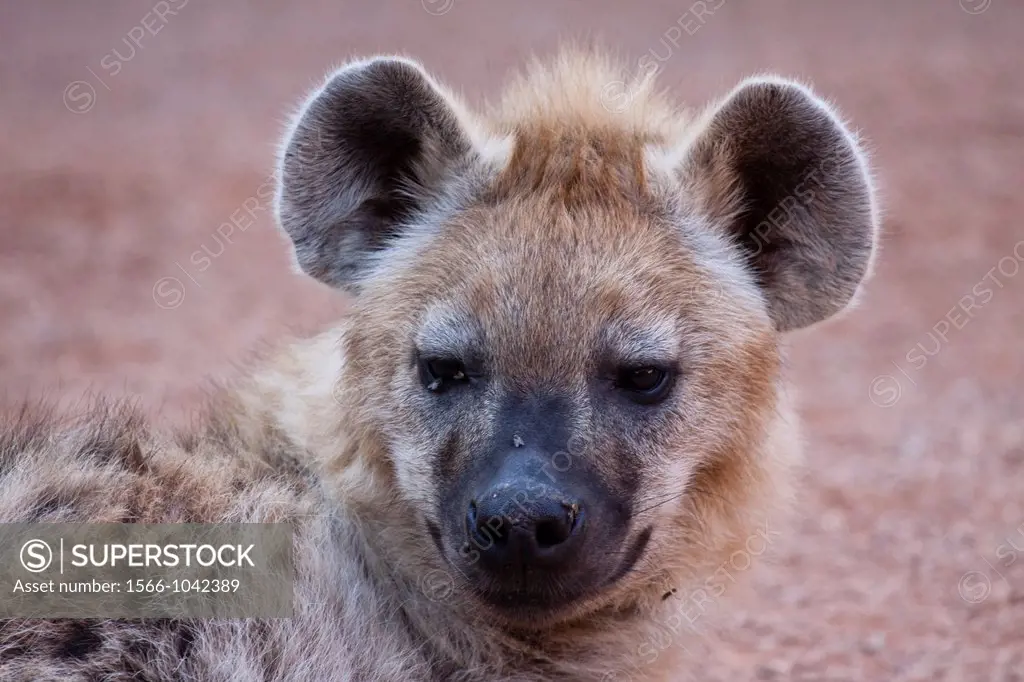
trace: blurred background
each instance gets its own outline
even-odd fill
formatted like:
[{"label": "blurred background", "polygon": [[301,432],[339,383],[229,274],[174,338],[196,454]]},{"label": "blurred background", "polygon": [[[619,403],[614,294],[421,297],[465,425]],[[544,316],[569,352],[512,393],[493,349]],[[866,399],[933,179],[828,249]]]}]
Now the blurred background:
[{"label": "blurred background", "polygon": [[285,335],[316,330],[345,310],[340,296],[290,273],[288,254],[269,214],[267,181],[283,124],[292,108],[329,68],[354,55],[397,51],[413,56],[476,103],[496,94],[503,78],[530,55],[550,53],[563,38],[600,37],[633,67],[643,59],[659,63],[661,83],[695,106],[724,93],[745,75],[769,70],[806,79],[839,106],[870,145],[886,212],[881,258],[858,311],[793,341],[789,368],[802,396],[808,464],[797,522],[771,535],[776,562],[753,577],[754,589],[721,618],[703,680],[1024,680],[1024,202],[1024,3],[1005,0],[827,3],[738,0],[506,2],[487,0],[264,2],[182,0],[88,3],[0,0],[0,401],[43,397],[71,404],[89,392],[133,396],[150,412],[172,422],[187,417],[212,380],[230,379],[253,350]]}]

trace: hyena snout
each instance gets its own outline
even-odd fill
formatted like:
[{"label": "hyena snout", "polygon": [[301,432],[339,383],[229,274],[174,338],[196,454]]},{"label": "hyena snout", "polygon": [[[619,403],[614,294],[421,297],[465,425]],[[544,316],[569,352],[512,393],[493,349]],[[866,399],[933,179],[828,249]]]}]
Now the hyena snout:
[{"label": "hyena snout", "polygon": [[575,561],[578,556],[586,522],[586,507],[583,494],[543,480],[544,476],[528,473],[518,466],[511,466],[502,471],[471,499],[467,513],[467,528],[473,543],[481,549],[481,558],[487,570],[501,572],[510,570],[519,573],[528,568],[555,569]]},{"label": "hyena snout", "polygon": [[[465,543],[460,566],[475,586],[478,595],[513,621],[528,623],[535,617],[546,617],[588,595],[594,594],[626,574],[643,547],[634,553],[630,548],[630,521],[625,500],[611,489],[602,474],[581,451],[572,456],[554,445],[565,442],[565,429],[552,429],[550,438],[535,437],[536,444],[494,449],[491,455],[479,458],[479,471],[460,491],[459,513],[465,535],[455,542]],[[520,429],[525,433],[537,434],[539,429]]]}]

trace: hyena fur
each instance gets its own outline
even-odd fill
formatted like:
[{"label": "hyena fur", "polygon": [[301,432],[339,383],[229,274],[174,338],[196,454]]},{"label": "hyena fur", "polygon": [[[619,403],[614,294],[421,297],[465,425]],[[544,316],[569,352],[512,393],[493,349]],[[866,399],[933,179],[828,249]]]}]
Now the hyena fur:
[{"label": "hyena fur", "polygon": [[349,313],[333,330],[286,345],[237,385],[217,392],[199,425],[183,433],[153,430],[134,410],[113,405],[71,419],[39,407],[13,411],[0,431],[0,522],[287,522],[294,525],[294,617],[281,620],[8,620],[0,623],[0,680],[335,680],[404,681],[676,680],[698,677],[700,661],[690,655],[701,629],[693,604],[718,601],[740,575],[713,578],[736,554],[759,555],[785,513],[801,447],[782,362],[785,333],[821,322],[850,306],[871,268],[879,220],[872,181],[861,145],[832,107],[803,84],[772,76],[750,78],[704,110],[691,115],[654,90],[651,78],[629,81],[601,55],[569,51],[526,69],[483,114],[475,113],[410,59],[386,56],[352,62],[332,73],[295,115],[280,152],[276,212],[302,272],[353,296]]}]

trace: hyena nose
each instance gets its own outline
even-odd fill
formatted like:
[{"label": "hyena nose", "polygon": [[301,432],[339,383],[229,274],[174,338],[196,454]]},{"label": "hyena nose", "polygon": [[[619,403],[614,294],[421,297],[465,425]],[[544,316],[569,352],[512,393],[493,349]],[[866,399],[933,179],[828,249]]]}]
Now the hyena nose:
[{"label": "hyena nose", "polygon": [[467,526],[471,542],[479,549],[483,560],[505,567],[512,565],[556,567],[574,556],[585,521],[583,507],[580,501],[566,499],[565,495],[547,489],[540,491],[515,486],[503,485],[487,492],[470,502],[467,514]]}]

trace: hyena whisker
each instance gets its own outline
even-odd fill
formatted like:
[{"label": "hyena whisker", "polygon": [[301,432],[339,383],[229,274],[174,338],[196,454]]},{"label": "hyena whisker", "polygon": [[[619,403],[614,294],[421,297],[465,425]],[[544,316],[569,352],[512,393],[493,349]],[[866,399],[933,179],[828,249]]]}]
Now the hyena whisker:
[{"label": "hyena whisker", "polygon": [[655,503],[640,509],[633,514],[634,518],[641,516],[646,513],[654,510],[664,505],[685,497],[689,491],[684,490],[679,492],[667,494],[663,499]]}]

